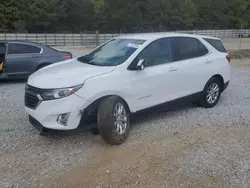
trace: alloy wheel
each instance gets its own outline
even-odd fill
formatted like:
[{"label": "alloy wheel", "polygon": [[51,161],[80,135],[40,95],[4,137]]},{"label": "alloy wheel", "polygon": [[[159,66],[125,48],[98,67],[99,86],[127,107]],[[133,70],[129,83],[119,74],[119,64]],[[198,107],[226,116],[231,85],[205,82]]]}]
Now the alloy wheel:
[{"label": "alloy wheel", "polygon": [[123,135],[126,131],[128,123],[128,117],[126,109],[123,104],[119,103],[118,102],[115,106],[113,115],[114,119],[114,124],[116,128],[116,131],[121,135]]}]

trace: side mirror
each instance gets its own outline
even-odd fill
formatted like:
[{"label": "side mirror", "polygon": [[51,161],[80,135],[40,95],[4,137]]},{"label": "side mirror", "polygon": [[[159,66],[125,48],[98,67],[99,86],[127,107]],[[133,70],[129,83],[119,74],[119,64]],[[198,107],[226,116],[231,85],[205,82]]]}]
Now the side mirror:
[{"label": "side mirror", "polygon": [[141,71],[145,69],[145,60],[144,59],[140,59],[136,66],[136,69]]}]

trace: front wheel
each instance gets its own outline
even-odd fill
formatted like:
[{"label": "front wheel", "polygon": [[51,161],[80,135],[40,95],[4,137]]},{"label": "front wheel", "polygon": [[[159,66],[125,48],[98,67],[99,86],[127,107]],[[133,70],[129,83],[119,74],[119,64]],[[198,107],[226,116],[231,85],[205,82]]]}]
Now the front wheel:
[{"label": "front wheel", "polygon": [[201,105],[206,108],[211,108],[215,106],[218,102],[220,98],[222,89],[222,85],[219,79],[212,77],[207,83],[203,91],[201,99]]},{"label": "front wheel", "polygon": [[113,145],[119,145],[123,143],[128,137],[129,132],[130,128],[130,113],[128,108],[126,104],[120,97],[113,96],[105,99],[100,103],[98,111],[98,126],[100,133],[101,136],[108,144]]}]

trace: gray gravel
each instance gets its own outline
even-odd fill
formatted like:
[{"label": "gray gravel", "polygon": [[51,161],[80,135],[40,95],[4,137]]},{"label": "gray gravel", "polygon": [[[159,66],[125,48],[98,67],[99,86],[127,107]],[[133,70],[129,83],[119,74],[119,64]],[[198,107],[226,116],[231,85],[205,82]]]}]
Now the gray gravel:
[{"label": "gray gravel", "polygon": [[[32,127],[28,122],[24,109],[23,103],[24,91],[24,83],[9,82],[0,83],[0,174],[0,188],[11,187],[29,188],[42,187],[63,171],[69,169],[74,166],[85,162],[90,153],[97,152],[108,148],[98,136],[94,136],[85,131],[70,134],[62,136],[58,135],[47,137],[43,137],[39,136],[37,130]],[[130,137],[127,142],[119,147],[124,148],[132,147],[142,142],[153,134],[160,132],[167,132],[176,134],[180,134],[191,130],[202,129],[215,129],[220,126],[221,130],[242,128],[249,133],[250,123],[250,68],[234,68],[232,73],[233,77],[229,87],[216,107],[212,109],[206,109],[190,106],[169,110],[162,109],[155,112],[138,115],[133,121],[133,126]],[[199,144],[188,152],[183,154],[182,159],[176,161],[176,172],[167,178],[165,183],[161,186],[168,187],[181,187],[177,180],[186,179],[194,181],[202,177],[207,172],[212,178],[220,175],[222,183],[222,187],[233,187],[240,185],[239,187],[250,187],[250,140],[241,140],[239,136],[239,139],[233,138],[230,142],[208,138],[206,142]],[[227,166],[226,160],[231,160],[233,166]],[[170,183],[167,180],[171,177],[177,181]],[[188,186],[190,182],[185,182],[184,187]],[[166,143],[160,143],[163,148]]]}]

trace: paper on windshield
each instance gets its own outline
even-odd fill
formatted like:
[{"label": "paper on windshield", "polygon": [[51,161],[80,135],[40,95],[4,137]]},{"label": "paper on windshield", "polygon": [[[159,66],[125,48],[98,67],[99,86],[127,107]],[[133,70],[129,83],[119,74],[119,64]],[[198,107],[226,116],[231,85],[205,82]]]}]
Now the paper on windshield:
[{"label": "paper on windshield", "polygon": [[141,45],[140,44],[130,43],[126,45],[128,46],[126,47],[139,48]]},{"label": "paper on windshield", "polygon": [[129,47],[136,48],[136,49],[140,47],[144,44],[146,40],[138,40],[134,41],[128,44],[127,46]]}]

